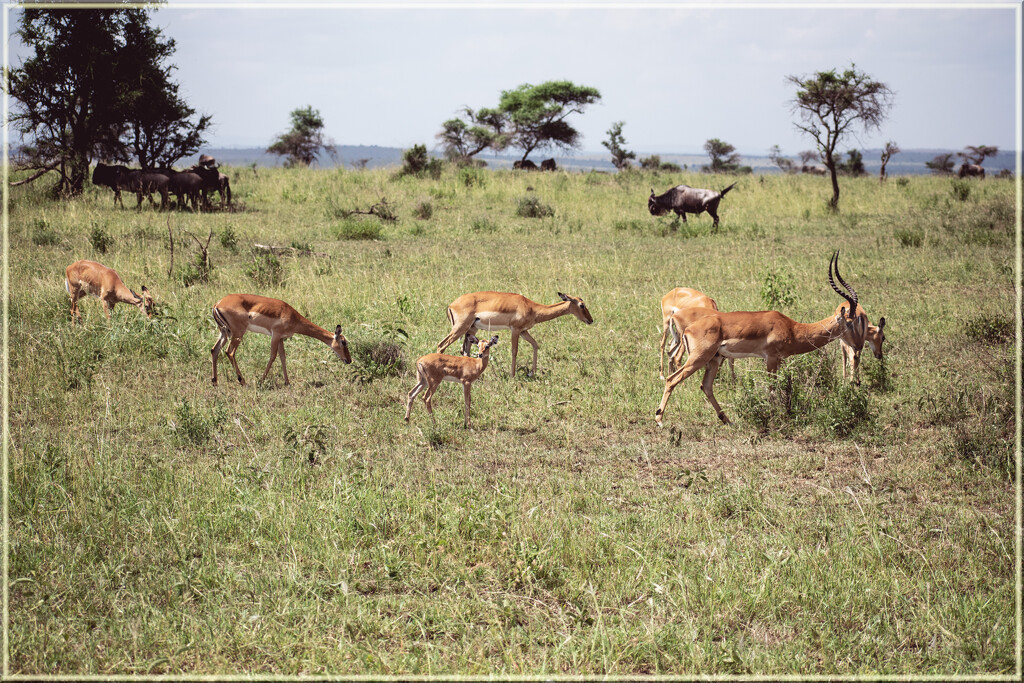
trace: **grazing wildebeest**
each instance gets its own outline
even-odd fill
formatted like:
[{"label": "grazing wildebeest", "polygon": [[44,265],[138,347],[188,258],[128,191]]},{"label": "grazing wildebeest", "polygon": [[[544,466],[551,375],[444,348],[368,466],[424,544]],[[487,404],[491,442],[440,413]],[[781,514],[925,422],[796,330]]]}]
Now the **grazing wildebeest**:
[{"label": "grazing wildebeest", "polygon": [[661,216],[672,210],[686,222],[686,212],[698,215],[706,211],[713,217],[713,228],[717,228],[719,221],[717,210],[721,198],[737,184],[735,182],[719,192],[706,189],[693,188],[684,184],[671,189],[662,195],[655,196],[653,188],[649,198],[648,207],[651,215]]},{"label": "grazing wildebeest", "polygon": [[964,162],[961,166],[958,174],[959,178],[972,177],[978,177],[981,179],[985,179],[985,170],[981,165],[968,163]]},{"label": "grazing wildebeest", "polygon": [[[162,168],[157,171],[168,178],[168,189],[170,193],[176,195],[179,209],[186,207],[191,199],[193,211],[198,211],[199,201],[205,182],[203,176],[196,172],[188,171],[181,172],[168,168]],[[214,171],[209,171],[215,177],[218,172]]]},{"label": "grazing wildebeest", "polygon": [[552,158],[548,158],[550,159],[543,160],[539,168],[543,171],[553,171],[557,170],[557,166],[555,160]]},{"label": "grazing wildebeest", "polygon": [[513,169],[518,170],[536,171],[538,168],[536,164],[532,161],[527,159],[514,162]]},{"label": "grazing wildebeest", "polygon": [[129,173],[132,170],[122,165],[109,165],[102,163],[98,163],[94,171],[92,178],[92,184],[106,186],[110,188],[114,191],[114,201],[115,205],[120,203],[123,209],[123,203],[120,190],[123,185],[120,184],[120,180],[123,174]]},{"label": "grazing wildebeest", "polygon": [[[231,206],[231,194],[229,177],[219,171],[212,158],[203,154],[200,158],[200,163],[192,167],[188,171],[199,175],[203,180],[202,192],[204,205],[209,206],[209,193],[215,191],[220,194],[220,205],[224,206],[226,201],[227,205]],[[204,159],[208,159],[210,163],[204,163]]]},{"label": "grazing wildebeest", "polygon": [[818,166],[805,165],[801,167],[801,173],[803,173],[823,176],[827,174],[827,170],[824,167]]}]

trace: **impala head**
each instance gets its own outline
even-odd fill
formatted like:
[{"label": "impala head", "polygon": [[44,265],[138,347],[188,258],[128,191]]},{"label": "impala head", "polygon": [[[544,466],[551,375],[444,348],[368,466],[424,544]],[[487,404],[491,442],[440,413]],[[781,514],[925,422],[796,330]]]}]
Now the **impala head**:
[{"label": "impala head", "polygon": [[569,310],[573,315],[586,324],[592,324],[594,320],[588,309],[582,299],[559,292],[557,294],[562,301],[570,302]]},{"label": "impala head", "polygon": [[474,336],[473,343],[478,343],[479,356],[482,358],[489,354],[490,348],[498,344],[498,336],[494,335],[488,340],[478,341]]},{"label": "impala head", "polygon": [[342,333],[342,329],[339,324],[336,328],[331,345],[331,347],[340,359],[347,364],[350,364],[352,361],[348,346],[347,340]]},{"label": "impala head", "polygon": [[656,200],[654,188],[651,189],[651,194],[648,201],[648,207],[650,214],[657,216],[661,216],[667,213],[669,210],[669,206],[661,206]]},{"label": "impala head", "polygon": [[866,333],[865,340],[872,348],[875,358],[881,360],[883,357],[883,344],[885,340],[884,328],[886,323],[885,317],[880,318],[878,326],[868,325]]},{"label": "impala head", "polygon": [[153,318],[154,298],[147,288],[144,285],[141,289],[141,296],[133,290],[130,290],[137,300],[133,304],[149,318]]}]

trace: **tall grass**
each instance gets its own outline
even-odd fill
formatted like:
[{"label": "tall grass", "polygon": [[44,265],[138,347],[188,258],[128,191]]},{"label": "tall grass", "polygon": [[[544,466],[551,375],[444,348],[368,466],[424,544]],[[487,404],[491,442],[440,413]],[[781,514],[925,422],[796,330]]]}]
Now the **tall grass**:
[{"label": "tall grass", "polygon": [[[697,173],[545,174],[445,169],[436,180],[367,170],[228,169],[243,211],[195,215],[114,209],[105,189],[61,205],[43,201],[34,185],[11,189],[10,671],[20,675],[489,675],[963,675],[1014,672],[1013,383],[1014,186],[989,179],[954,197],[946,179],[914,177],[902,183],[844,178],[840,214],[829,213],[827,182],[811,177],[744,177],[722,202],[717,235],[705,214],[676,225],[645,211],[650,187],[727,185]],[[739,381],[719,378],[715,393],[737,424],[721,427],[694,379],[677,388],[661,431],[652,418],[664,384],[658,381],[659,297],[675,285],[700,288],[727,310],[757,310],[766,273],[785,274],[772,293],[798,321],[822,320],[840,302],[826,282],[828,258],[841,247],[843,272],[873,320],[887,316],[885,366],[865,352],[861,390],[842,385],[838,348],[788,362],[778,380],[791,379],[789,404],[754,360],[737,362]],[[437,428],[418,407],[406,428],[403,401],[415,379],[411,360],[432,350],[449,329],[444,308],[460,294],[478,290],[514,291],[549,304],[560,290],[584,298],[596,321],[591,327],[569,318],[538,325],[539,373],[511,378],[507,332],[473,393],[473,432],[461,429],[462,392],[447,384],[435,396]],[[325,346],[301,336],[286,341],[291,386],[285,387],[277,364],[265,384],[210,383],[211,305],[227,293],[247,291],[281,297],[323,328],[342,324],[355,360],[347,367]],[[100,258],[134,288],[146,283],[160,304],[153,321],[122,305],[107,322],[96,299],[82,300],[83,325],[70,324],[62,269],[80,257]],[[236,353],[244,376],[260,375],[270,355],[268,338],[250,333]],[[183,285],[196,236],[213,230],[207,277]],[[346,197],[344,209],[386,203],[396,219],[340,219],[331,197]],[[278,266],[254,265],[254,243],[276,246]],[[523,197],[542,197],[544,218],[519,215]],[[91,226],[103,226],[107,252],[96,256]],[[177,245],[172,268],[168,224]]]}]

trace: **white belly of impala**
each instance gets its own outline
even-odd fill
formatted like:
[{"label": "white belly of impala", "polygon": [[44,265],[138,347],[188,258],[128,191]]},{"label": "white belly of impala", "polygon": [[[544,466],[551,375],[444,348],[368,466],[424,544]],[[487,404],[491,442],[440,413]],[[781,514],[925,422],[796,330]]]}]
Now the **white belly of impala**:
[{"label": "white belly of impala", "polygon": [[489,314],[485,312],[479,315],[474,324],[477,329],[486,331],[497,330],[506,330],[510,329],[507,318],[507,316],[501,316],[494,314]]},{"label": "white belly of impala", "polygon": [[248,327],[248,331],[266,335],[268,336],[272,336],[271,329],[261,326],[251,321]]},{"label": "white belly of impala", "polygon": [[442,381],[454,382],[458,382],[462,381],[458,378],[450,375],[445,375],[442,379]]}]

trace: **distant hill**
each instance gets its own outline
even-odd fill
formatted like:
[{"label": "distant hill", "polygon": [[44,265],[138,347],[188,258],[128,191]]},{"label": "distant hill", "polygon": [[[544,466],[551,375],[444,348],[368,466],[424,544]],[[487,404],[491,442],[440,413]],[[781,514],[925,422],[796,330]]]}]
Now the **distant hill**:
[{"label": "distant hill", "polygon": [[[367,169],[402,165],[403,149],[390,147],[358,145],[360,146],[338,146],[335,159],[325,158],[319,163],[320,167],[335,167],[356,168],[364,164]],[[230,166],[282,167],[283,157],[266,153],[262,148],[208,148],[202,152],[214,156],[219,164]],[[916,149],[902,151],[890,160],[886,170],[892,175],[910,175],[931,173],[925,164],[941,153],[955,153],[961,150]],[[553,156],[560,168],[575,171],[615,171],[607,152],[580,152],[571,156]],[[662,162],[672,162],[688,170],[698,170],[708,162],[708,156],[701,154],[669,153],[659,153]],[[1015,152],[1002,150],[996,157],[987,159],[984,165],[988,172],[994,174],[1004,169],[1015,170]],[[490,153],[476,156],[490,168],[498,169],[509,168],[521,155]],[[773,173],[779,171],[766,156],[752,156],[742,155],[742,164],[751,166],[755,173]],[[881,149],[867,149],[862,151],[867,172],[876,175],[880,166]],[[193,165],[198,159],[198,154],[180,161],[179,167]],[[547,155],[542,153],[530,157],[538,164]],[[649,154],[637,154],[643,158]]]}]

